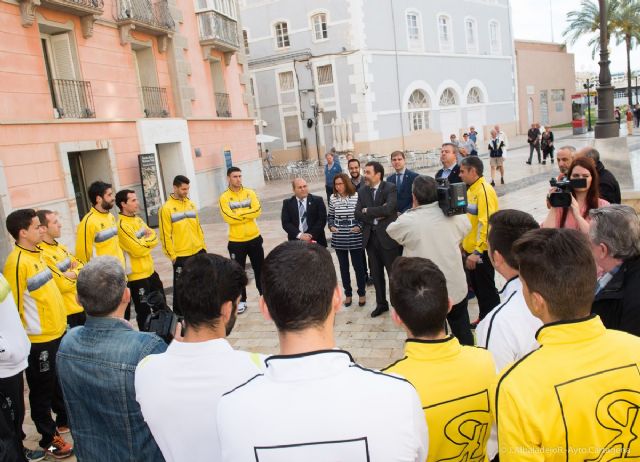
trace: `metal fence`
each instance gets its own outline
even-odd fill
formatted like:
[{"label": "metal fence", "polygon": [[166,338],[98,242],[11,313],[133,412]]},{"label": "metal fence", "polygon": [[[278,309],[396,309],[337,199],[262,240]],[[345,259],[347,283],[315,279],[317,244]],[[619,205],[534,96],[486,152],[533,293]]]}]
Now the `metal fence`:
[{"label": "metal fence", "polygon": [[57,112],[58,117],[63,118],[95,118],[95,111],[90,82],[61,79],[52,79],[51,83],[54,99],[54,106]]},{"label": "metal fence", "polygon": [[149,0],[118,0],[116,19],[119,21],[131,20],[146,24],[151,27],[170,30],[175,30],[175,22],[170,13],[167,1],[161,0],[153,3]]},{"label": "metal fence", "polygon": [[168,117],[169,113],[168,100],[166,88],[152,87],[141,87],[145,117]]},{"label": "metal fence", "polygon": [[240,44],[236,22],[214,11],[199,12],[197,13],[200,29],[200,40],[214,40],[225,43],[236,49],[240,48]]},{"label": "metal fence", "polygon": [[218,117],[230,117],[232,116],[230,108],[229,99],[229,93],[215,93],[216,107],[216,112]]}]

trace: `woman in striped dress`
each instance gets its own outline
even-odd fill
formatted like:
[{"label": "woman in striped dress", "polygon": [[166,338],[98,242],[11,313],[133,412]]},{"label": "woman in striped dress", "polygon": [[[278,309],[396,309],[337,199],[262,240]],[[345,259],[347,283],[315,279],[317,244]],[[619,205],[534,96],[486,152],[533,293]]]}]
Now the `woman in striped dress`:
[{"label": "woman in striped dress", "polygon": [[340,173],[333,178],[333,192],[329,201],[328,225],[332,234],[331,243],[338,257],[341,277],[345,295],[345,306],[349,307],[352,303],[352,290],[349,266],[349,253],[351,256],[351,262],[356,274],[359,299],[359,306],[364,306],[366,302],[366,271],[364,265],[364,260],[362,234],[362,223],[355,219],[355,211],[358,195],[348,175]]}]

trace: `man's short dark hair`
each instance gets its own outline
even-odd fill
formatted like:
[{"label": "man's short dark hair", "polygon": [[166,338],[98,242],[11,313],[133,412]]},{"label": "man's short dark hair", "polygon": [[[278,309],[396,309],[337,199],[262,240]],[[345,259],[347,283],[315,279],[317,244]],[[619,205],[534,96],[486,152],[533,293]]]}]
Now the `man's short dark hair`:
[{"label": "man's short dark hair", "polygon": [[265,259],[262,271],[262,284],[263,296],[271,317],[279,331],[284,332],[298,331],[323,324],[327,319],[332,309],[332,301],[337,282],[336,272],[330,253],[324,247],[299,241],[289,241],[281,244],[274,248]]},{"label": "man's short dark hair", "polygon": [[511,268],[517,269],[518,265],[512,253],[512,244],[529,231],[540,227],[537,221],[529,214],[522,211],[510,209],[505,209],[494,213],[489,219],[488,241],[491,251],[498,251]]},{"label": "man's short dark hair", "polygon": [[178,187],[182,186],[184,184],[190,184],[190,179],[183,175],[177,175],[176,177],[175,175],[173,182],[173,186]]},{"label": "man's short dark hair", "polygon": [[404,152],[403,151],[395,150],[397,151],[393,151],[390,156],[390,159],[392,159],[397,156],[401,156],[404,159],[406,159],[406,156]]},{"label": "man's short dark hair", "polygon": [[231,301],[235,308],[236,300],[241,296],[243,288],[247,285],[247,277],[245,271],[237,262],[215,254],[203,253],[191,257],[184,266],[178,282],[179,301],[187,326],[196,327],[203,325],[215,328],[221,315],[221,308],[224,303]]},{"label": "man's short dark hair", "polygon": [[7,216],[6,221],[6,227],[11,236],[17,241],[19,237],[19,232],[22,230],[28,230],[31,225],[33,218],[37,216],[34,209],[19,209],[12,212]]},{"label": "man's short dark hair", "polygon": [[36,212],[36,213],[41,225],[47,226],[48,225],[48,221],[47,216],[51,214],[54,214],[55,212],[45,209],[41,209]]},{"label": "man's short dark hair", "polygon": [[445,277],[441,270],[431,260],[420,257],[398,257],[393,264],[390,279],[390,297],[392,306],[404,324],[414,337],[435,336],[444,330],[446,317],[448,312],[448,294]]},{"label": "man's short dark hair", "polygon": [[585,234],[571,229],[542,228],[528,232],[514,243],[512,251],[519,268],[520,277],[526,284],[531,292],[539,293],[546,302],[550,313],[556,320],[572,320],[589,316],[596,286],[596,266],[589,243]]},{"label": "man's short dark hair", "polygon": [[101,181],[95,181],[89,186],[88,191],[88,195],[91,202],[94,207],[97,203],[97,197],[103,197],[108,189],[112,188],[111,184]]},{"label": "man's short dark hair", "polygon": [[437,183],[435,179],[429,176],[424,175],[420,175],[414,179],[412,186],[412,192],[416,199],[419,205],[426,205],[438,201],[437,187]]},{"label": "man's short dark hair", "polygon": [[229,177],[232,173],[237,172],[241,172],[241,170],[240,168],[236,166],[232,166],[227,169],[227,176]]},{"label": "man's short dark hair", "polygon": [[584,156],[590,158],[597,164],[600,160],[600,154],[598,150],[592,147],[589,148],[584,150],[583,153]]},{"label": "man's short dark hair", "polygon": [[117,192],[115,198],[116,204],[121,211],[123,209],[122,204],[123,203],[127,203],[128,201],[128,195],[131,194],[135,194],[135,191],[130,189],[124,189]]},{"label": "man's short dark hair", "polygon": [[474,168],[478,176],[482,176],[484,171],[484,165],[481,159],[477,156],[469,156],[464,158],[460,161],[460,165],[469,168]]},{"label": "man's short dark hair", "polygon": [[347,163],[348,165],[353,162],[358,164],[358,166],[360,166],[360,162],[357,158],[354,158],[350,159]]},{"label": "man's short dark hair", "polygon": [[374,174],[380,174],[380,178],[383,179],[384,177],[384,168],[381,163],[380,163],[376,161],[370,161],[365,164],[365,168],[369,166],[373,167]]}]

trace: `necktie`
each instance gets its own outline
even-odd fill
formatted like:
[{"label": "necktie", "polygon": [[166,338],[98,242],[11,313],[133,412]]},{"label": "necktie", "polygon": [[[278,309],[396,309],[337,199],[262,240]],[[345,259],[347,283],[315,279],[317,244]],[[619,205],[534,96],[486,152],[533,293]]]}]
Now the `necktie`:
[{"label": "necktie", "polygon": [[403,175],[398,173],[396,175],[396,183],[397,189],[400,189],[401,185],[402,187],[402,183]]},{"label": "necktie", "polygon": [[302,200],[299,200],[299,222],[300,232],[305,233],[308,229],[306,217],[306,210],[304,204]]},{"label": "necktie", "polygon": [[377,188],[372,188],[372,198],[374,203],[375,203]]}]

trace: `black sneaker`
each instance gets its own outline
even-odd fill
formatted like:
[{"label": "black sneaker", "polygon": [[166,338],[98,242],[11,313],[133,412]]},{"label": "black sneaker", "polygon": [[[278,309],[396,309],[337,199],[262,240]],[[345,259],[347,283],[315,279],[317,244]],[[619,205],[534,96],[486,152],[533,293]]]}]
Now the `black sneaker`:
[{"label": "black sneaker", "polygon": [[496,186],[494,181],[492,180],[490,184],[491,184],[492,187],[495,187]]},{"label": "black sneaker", "polygon": [[542,161],[542,165],[546,165],[546,160],[544,161]]},{"label": "black sneaker", "polygon": [[527,161],[525,162],[527,165],[531,165],[531,161]]},{"label": "black sneaker", "polygon": [[501,181],[500,179],[502,185],[504,185],[505,184],[504,179],[505,178],[501,177]]},{"label": "black sneaker", "polygon": [[35,462],[43,460],[46,456],[46,454],[44,450],[40,449],[34,449],[32,450],[27,448],[23,448],[23,452],[25,459],[29,462]]}]

